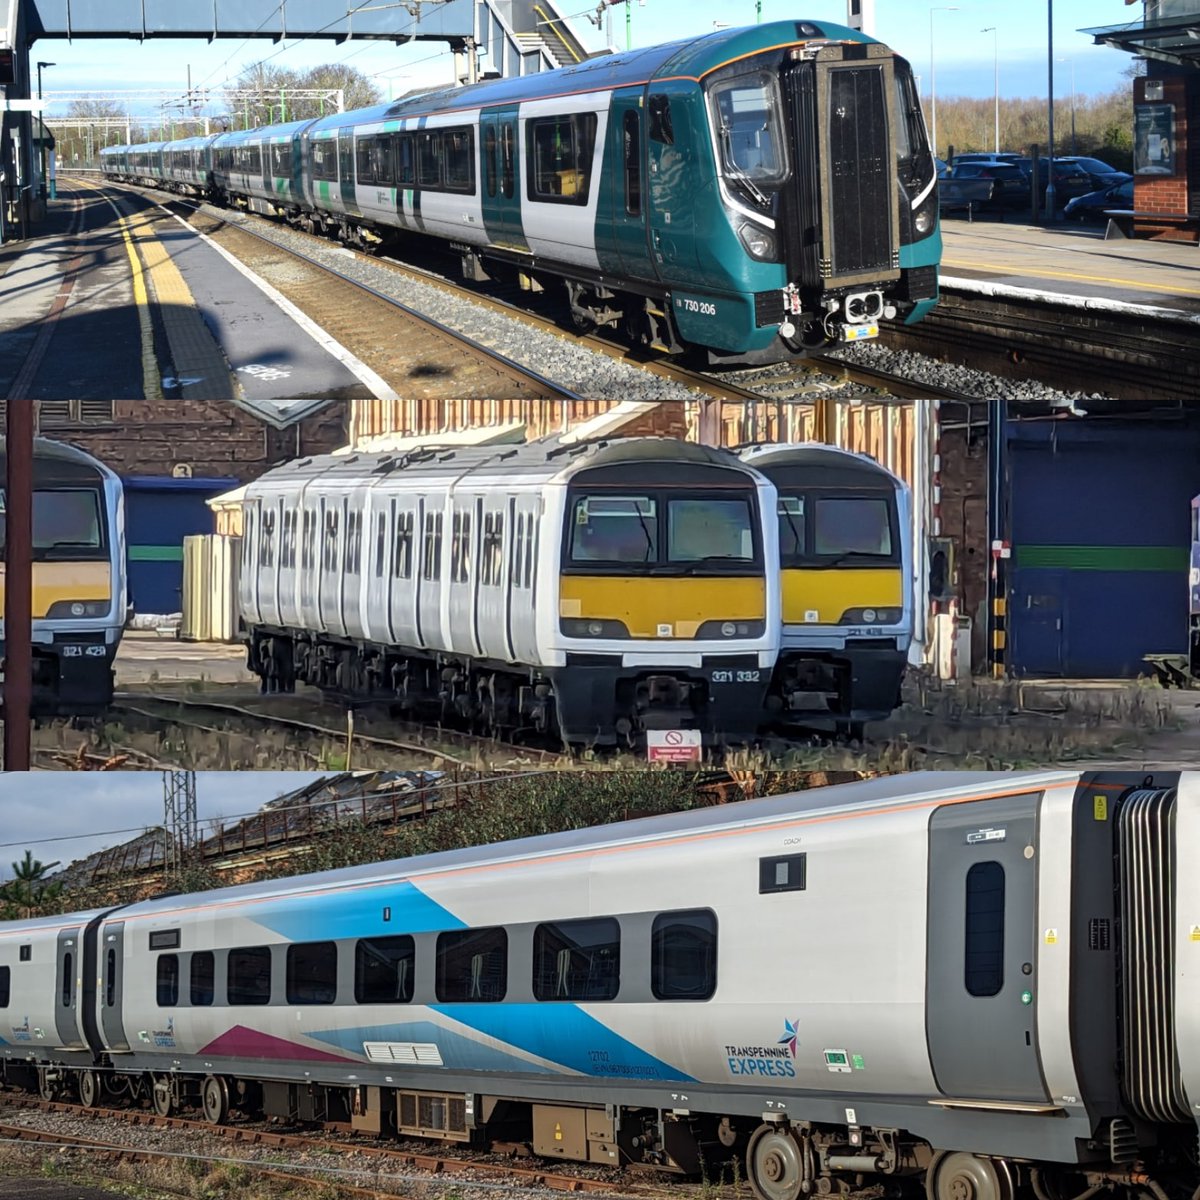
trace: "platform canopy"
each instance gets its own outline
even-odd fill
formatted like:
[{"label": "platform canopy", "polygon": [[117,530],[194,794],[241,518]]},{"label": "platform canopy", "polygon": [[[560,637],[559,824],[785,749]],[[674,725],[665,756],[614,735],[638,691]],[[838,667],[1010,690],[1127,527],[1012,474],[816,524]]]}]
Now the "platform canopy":
[{"label": "platform canopy", "polygon": [[397,41],[471,38],[475,28],[475,0],[193,0],[189,4],[176,0],[13,0],[10,8],[9,46],[15,31],[14,10],[21,6],[26,44],[45,38],[130,38],[139,40],[162,37],[191,38],[264,38],[278,41],[285,38],[368,39]]},{"label": "platform canopy", "polygon": [[1109,26],[1088,28],[1080,31],[1093,37],[1096,44],[1106,45],[1147,58],[1200,69],[1200,0],[1147,0],[1143,20]]}]

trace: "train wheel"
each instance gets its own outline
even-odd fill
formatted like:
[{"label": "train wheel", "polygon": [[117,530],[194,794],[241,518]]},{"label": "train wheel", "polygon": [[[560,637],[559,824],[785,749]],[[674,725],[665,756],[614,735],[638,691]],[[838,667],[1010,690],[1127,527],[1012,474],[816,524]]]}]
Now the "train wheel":
[{"label": "train wheel", "polygon": [[173,1107],[173,1096],[170,1076],[161,1074],[151,1076],[150,1090],[152,1106],[156,1114],[161,1117],[166,1117],[171,1114]]},{"label": "train wheel", "polygon": [[83,1107],[88,1108],[96,1107],[99,1101],[100,1091],[100,1080],[98,1074],[93,1071],[82,1071],[78,1078],[78,1084],[80,1099]]},{"label": "train wheel", "polygon": [[57,1089],[48,1069],[43,1067],[38,1069],[38,1091],[40,1098],[46,1101],[54,1101]]},{"label": "train wheel", "polygon": [[229,1093],[225,1078],[210,1076],[205,1078],[202,1088],[202,1104],[205,1117],[211,1124],[222,1125],[227,1122],[229,1114]]},{"label": "train wheel", "polygon": [[800,1200],[804,1176],[804,1160],[802,1147],[791,1131],[764,1124],[754,1132],[747,1147],[746,1156],[748,1179],[756,1195],[762,1200]]},{"label": "train wheel", "polygon": [[1008,1168],[1003,1162],[962,1152],[936,1154],[926,1174],[926,1189],[928,1200],[1012,1200],[1013,1190]]}]

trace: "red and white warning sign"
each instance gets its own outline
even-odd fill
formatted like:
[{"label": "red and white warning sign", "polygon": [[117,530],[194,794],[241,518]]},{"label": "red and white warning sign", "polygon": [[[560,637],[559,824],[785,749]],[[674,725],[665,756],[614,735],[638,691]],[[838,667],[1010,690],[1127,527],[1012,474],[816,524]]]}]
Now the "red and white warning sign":
[{"label": "red and white warning sign", "polygon": [[703,753],[702,735],[699,730],[652,730],[647,732],[647,756],[649,762],[701,762]]}]

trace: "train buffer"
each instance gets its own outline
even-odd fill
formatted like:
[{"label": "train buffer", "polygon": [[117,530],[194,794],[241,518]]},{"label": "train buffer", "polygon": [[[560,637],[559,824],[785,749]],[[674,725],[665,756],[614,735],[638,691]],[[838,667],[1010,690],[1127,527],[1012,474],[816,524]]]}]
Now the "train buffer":
[{"label": "train buffer", "polygon": [[1200,686],[1200,681],[1191,674],[1188,654],[1145,654],[1143,660],[1153,673],[1158,682],[1165,687],[1188,689]]}]

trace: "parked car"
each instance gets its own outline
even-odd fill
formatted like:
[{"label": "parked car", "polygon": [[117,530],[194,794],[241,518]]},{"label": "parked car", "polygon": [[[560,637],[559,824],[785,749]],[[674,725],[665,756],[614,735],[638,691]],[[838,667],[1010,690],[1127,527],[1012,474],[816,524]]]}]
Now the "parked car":
[{"label": "parked car", "polygon": [[[1096,189],[1087,172],[1075,162],[1055,157],[1053,175],[1057,206],[1062,207],[1069,199],[1081,196]],[[1041,157],[1038,164],[1038,190],[1043,193],[1047,185],[1048,158]]]},{"label": "parked car", "polygon": [[971,152],[967,153],[954,154],[949,163],[952,167],[960,164],[976,162],[988,162],[996,160],[998,155],[988,152]]},{"label": "parked car", "polygon": [[1067,219],[1081,222],[1103,221],[1105,209],[1132,209],[1134,199],[1134,180],[1130,178],[1123,182],[1076,197],[1069,201],[1064,210],[1064,214]]},{"label": "parked car", "polygon": [[1018,168],[1014,165],[991,159],[987,160],[955,163],[948,177],[952,180],[982,179],[994,182],[990,207],[1020,208],[1027,205],[1029,194],[1028,185]]},{"label": "parked car", "polygon": [[950,164],[944,160],[935,156],[936,173],[939,179],[946,178],[950,175],[951,168]]},{"label": "parked car", "polygon": [[1079,166],[1088,174],[1097,190],[1117,185],[1133,177],[1129,173],[1116,170],[1100,159],[1086,156],[1061,156],[1056,159],[1057,163],[1072,163]]}]

